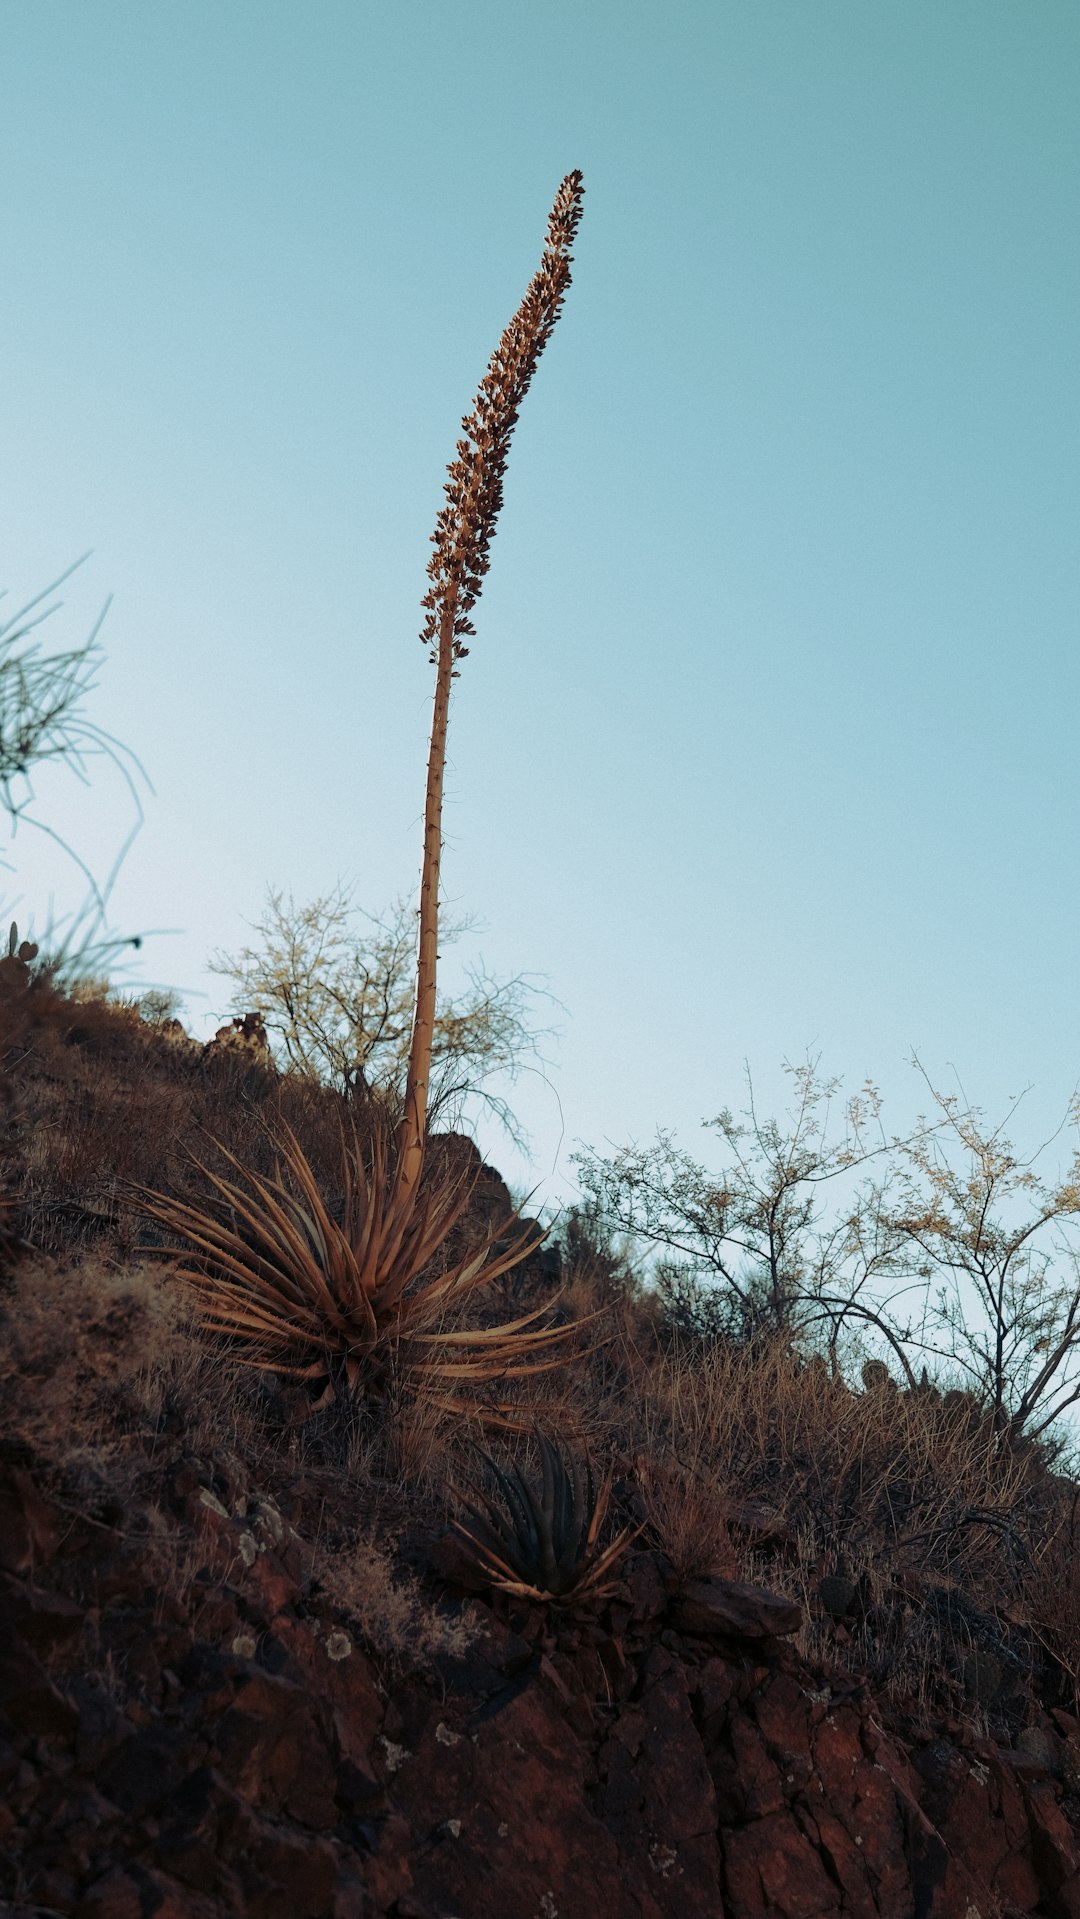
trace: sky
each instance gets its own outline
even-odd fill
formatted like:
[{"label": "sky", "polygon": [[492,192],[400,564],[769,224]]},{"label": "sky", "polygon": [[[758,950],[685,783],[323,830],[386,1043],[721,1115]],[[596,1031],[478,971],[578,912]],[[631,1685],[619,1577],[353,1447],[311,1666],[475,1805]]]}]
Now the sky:
[{"label": "sky", "polygon": [[[586,200],[567,305],[520,413],[486,585],[451,710],[443,877],[446,900],[479,924],[445,959],[451,988],[468,961],[547,985],[536,1017],[561,1031],[509,1096],[532,1141],[526,1158],[480,1115],[479,1143],[535,1206],[574,1199],[573,1152],[647,1143],[660,1125],[708,1162],[703,1120],[743,1102],[747,1066],[764,1110],[785,1102],[783,1064],[814,1056],[852,1090],[870,1074],[898,1131],[927,1103],[911,1059],[997,1116],[1027,1087],[1014,1135],[1030,1146],[1059,1119],[1080,1076],[1077,720],[1080,13],[1064,0],[812,0],[608,0],[527,8],[503,0],[235,1],[6,0],[0,7],[0,580],[11,612],[90,548],[41,640],[76,644],[112,594],[89,716],[137,754],[154,788],[109,900],[113,929],[147,936],[129,977],[178,989],[189,1028],[204,1037],[232,1010],[208,957],[249,943],[270,885],[307,902],[343,881],[373,913],[416,890],[433,673],[419,638],[430,540],[461,416],[536,266],[558,181],[580,167]],[[125,782],[102,760],[84,787],[62,765],[35,778],[36,812],[104,880],[133,820]],[[31,925],[75,911],[86,893],[78,868],[24,821],[0,877],[0,905]]]}]

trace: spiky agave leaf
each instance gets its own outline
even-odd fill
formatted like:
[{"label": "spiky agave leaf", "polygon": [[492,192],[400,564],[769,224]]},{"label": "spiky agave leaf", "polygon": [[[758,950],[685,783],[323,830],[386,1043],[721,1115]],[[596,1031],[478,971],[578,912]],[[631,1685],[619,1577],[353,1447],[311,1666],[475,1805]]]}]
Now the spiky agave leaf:
[{"label": "spiky agave leaf", "polygon": [[475,1178],[443,1177],[402,1194],[392,1179],[385,1143],[376,1134],[367,1164],[354,1129],[350,1149],[342,1133],[344,1206],[340,1225],[328,1211],[314,1174],[292,1130],[283,1123],[275,1140],[280,1156],[270,1177],[254,1173],[224,1147],[218,1147],[240,1179],[227,1179],[195,1161],[216,1194],[218,1211],[141,1187],[134,1193],[139,1209],[185,1241],[194,1256],[176,1270],[198,1293],[204,1327],[239,1340],[238,1361],[296,1377],[329,1378],[325,1401],[333,1397],[335,1372],[351,1393],[373,1387],[392,1357],[428,1392],[519,1377],[562,1363],[563,1355],[544,1357],[585,1323],[537,1326],[553,1301],[502,1325],[471,1330],[445,1326],[446,1314],[536,1250],[545,1234],[527,1235],[497,1253],[518,1218],[517,1212],[489,1233],[482,1246],[425,1279],[424,1275],[468,1204]]},{"label": "spiky agave leaf", "polygon": [[481,1453],[502,1495],[505,1512],[484,1489],[475,1489],[480,1505],[462,1501],[473,1524],[454,1521],[455,1529],[473,1550],[477,1564],[497,1589],[542,1602],[573,1603],[608,1592],[604,1579],[635,1533],[627,1528],[598,1556],[595,1547],[609,1505],[611,1473],[597,1490],[590,1460],[571,1455],[569,1465],[547,1436],[536,1433],[541,1463],[541,1483],[538,1489],[516,1464],[505,1470],[486,1453]]}]

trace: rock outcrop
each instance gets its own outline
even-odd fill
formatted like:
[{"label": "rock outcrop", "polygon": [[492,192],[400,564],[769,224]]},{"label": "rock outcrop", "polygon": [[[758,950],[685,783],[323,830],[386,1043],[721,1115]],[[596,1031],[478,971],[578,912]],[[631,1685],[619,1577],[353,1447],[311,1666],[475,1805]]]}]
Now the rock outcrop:
[{"label": "rock outcrop", "polygon": [[363,1650],[354,1622],[311,1581],[303,1487],[290,1511],[178,1451],[166,1475],[171,1523],[193,1548],[188,1582],[155,1578],[148,1539],[123,1536],[115,1519],[65,1509],[24,1464],[0,1465],[0,1887],[10,1912],[101,1919],[603,1919],[991,1919],[1029,1913],[1080,1919],[1080,1725],[1060,1710],[1003,1747],[953,1723],[916,1742],[901,1736],[867,1688],[801,1662],[790,1643],[800,1609],[758,1586],[716,1577],[679,1584],[661,1553],[633,1551],[604,1610],[562,1622],[540,1611],[502,1612],[450,1586],[453,1557],[434,1548],[448,1614],[472,1626],[472,1642],[427,1673],[396,1673]]}]

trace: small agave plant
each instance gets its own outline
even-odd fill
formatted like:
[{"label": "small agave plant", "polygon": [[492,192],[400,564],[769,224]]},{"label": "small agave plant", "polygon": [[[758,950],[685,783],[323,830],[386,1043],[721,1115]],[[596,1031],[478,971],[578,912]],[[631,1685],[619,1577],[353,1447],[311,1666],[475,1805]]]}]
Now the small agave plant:
[{"label": "small agave plant", "polygon": [[535,1601],[565,1605],[603,1596],[612,1589],[607,1576],[635,1533],[626,1528],[600,1553],[596,1544],[607,1511],[611,1486],[610,1473],[597,1490],[589,1460],[571,1456],[569,1463],[543,1434],[536,1434],[543,1476],[538,1489],[515,1464],[505,1471],[485,1452],[480,1455],[492,1472],[507,1510],[481,1489],[475,1489],[480,1506],[463,1501],[472,1524],[455,1521],[455,1529],[471,1549],[477,1566],[495,1589]]}]

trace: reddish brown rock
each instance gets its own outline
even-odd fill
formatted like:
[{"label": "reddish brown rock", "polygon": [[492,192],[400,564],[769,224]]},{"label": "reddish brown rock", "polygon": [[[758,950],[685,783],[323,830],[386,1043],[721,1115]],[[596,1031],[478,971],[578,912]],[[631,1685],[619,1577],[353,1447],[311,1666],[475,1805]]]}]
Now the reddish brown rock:
[{"label": "reddish brown rock", "polygon": [[247,1808],[226,1841],[225,1857],[240,1883],[243,1919],[323,1919],[332,1911],[339,1878],[338,1852],[326,1839],[295,1831],[263,1819]]},{"label": "reddish brown rock", "polygon": [[819,1715],[812,1715],[806,1689],[792,1673],[778,1672],[753,1696],[750,1709],[770,1754],[787,1785],[806,1786],[814,1769],[814,1762],[811,1749],[811,1729]]},{"label": "reddish brown rock", "polygon": [[450,1586],[461,1592],[477,1594],[486,1590],[490,1582],[461,1536],[454,1529],[447,1527],[429,1542],[426,1549],[427,1562],[431,1569]]},{"label": "reddish brown rock", "polygon": [[118,1865],[94,1883],[76,1908],[76,1919],[142,1919],[142,1904],[139,1886],[134,1877]]},{"label": "reddish brown rock", "polygon": [[268,1550],[259,1553],[247,1568],[244,1590],[255,1610],[268,1620],[280,1613],[300,1596],[300,1583],[291,1575],[277,1555]]},{"label": "reddish brown rock", "polygon": [[214,1723],[210,1760],[246,1801],[275,1816],[287,1815],[314,1831],[328,1830],[336,1823],[334,1804],[336,1777],[324,1713],[302,1688],[288,1680],[253,1669],[241,1675],[235,1691],[235,1703]]},{"label": "reddish brown rock", "polygon": [[891,1778],[901,1819],[900,1878],[908,1883],[902,1886],[900,1911],[907,1915],[913,1897],[916,1911],[927,1915],[927,1919],[971,1919],[972,1911],[980,1912],[980,1901],[988,1902],[978,1875],[970,1871],[962,1859],[950,1852],[939,1830],[918,1799],[913,1769],[878,1727],[869,1727],[866,1745],[876,1764]]},{"label": "reddish brown rock", "polygon": [[216,1902],[192,1894],[189,1890],[169,1881],[165,1876],[138,1863],[132,1863],[124,1867],[115,1867],[96,1880],[74,1908],[74,1919],[144,1919],[147,1913],[153,1914],[153,1919],[215,1919],[221,1909]]},{"label": "reddish brown rock", "polygon": [[507,1915],[556,1914],[565,1919],[661,1919],[666,1910],[585,1800],[586,1755],[558,1712],[537,1687],[527,1687],[499,1711],[478,1721],[472,1732],[457,1732],[433,1709],[413,1750],[388,1754],[395,1768],[389,1791],[413,1829],[411,1860],[416,1896],[436,1913],[468,1914],[468,1919],[507,1919]]},{"label": "reddish brown rock", "polygon": [[736,1919],[815,1919],[840,1910],[837,1888],[829,1876],[816,1845],[801,1831],[793,1815],[786,1810],[773,1813],[748,1826],[721,1833],[727,1911]]},{"label": "reddish brown rock", "polygon": [[0,1713],[22,1733],[68,1738],[73,1737],[77,1723],[77,1713],[71,1702],[56,1687],[33,1652],[12,1636],[8,1646],[0,1642]]},{"label": "reddish brown rock", "polygon": [[61,1515],[40,1492],[29,1472],[17,1466],[5,1465],[0,1470],[0,1568],[19,1576],[32,1575],[35,1567],[47,1565],[55,1550],[60,1532]]},{"label": "reddish brown rock", "polygon": [[685,1668],[669,1654],[657,1650],[648,1661],[640,1703],[623,1707],[598,1758],[601,1780],[594,1802],[599,1815],[618,1843],[621,1859],[635,1863],[661,1914],[673,1916],[707,1914],[713,1907],[719,1882],[716,1797],[690,1703]]},{"label": "reddish brown rock", "polygon": [[1056,1894],[1080,1872],[1080,1850],[1076,1836],[1048,1784],[1033,1784],[1024,1788],[1031,1829],[1033,1862],[1041,1885],[1045,1892]]},{"label": "reddish brown rock", "polygon": [[[1010,1750],[943,1721],[937,1739],[907,1746],[886,1731],[873,1691],[811,1672],[781,1639],[799,1624],[799,1609],[773,1592],[712,1576],[678,1590],[662,1553],[632,1552],[610,1603],[576,1619],[524,1609],[511,1626],[482,1603],[468,1602],[482,1633],[465,1655],[405,1676],[377,1667],[329,1603],[304,1604],[303,1560],[276,1508],[204,1462],[189,1461],[174,1484],[204,1543],[205,1566],[181,1593],[157,1593],[131,1541],[76,1528],[73,1567],[57,1583],[102,1602],[91,1610],[50,1590],[39,1560],[33,1576],[0,1576],[0,1673],[6,1692],[0,1750],[0,1901],[14,1886],[3,1859],[16,1857],[30,1901],[76,1919],[463,1919],[909,1919],[1080,1918],[1080,1853],[1069,1794],[1080,1724],[1062,1710],[1036,1718]],[[47,1662],[71,1658],[83,1622],[98,1670],[59,1685]]]},{"label": "reddish brown rock", "polygon": [[802,1623],[802,1610],[798,1605],[759,1586],[709,1575],[688,1581],[671,1606],[672,1623],[678,1630],[704,1637],[718,1637],[753,1640],[786,1636],[799,1630]]},{"label": "reddish brown rock", "polygon": [[0,1575],[0,1609],[11,1622],[19,1637],[37,1653],[46,1654],[78,1638],[86,1615],[84,1607],[60,1595],[44,1590],[15,1577]]},{"label": "reddish brown rock", "polygon": [[97,1783],[108,1800],[126,1814],[142,1814],[155,1810],[178,1789],[190,1772],[201,1763],[205,1752],[203,1742],[193,1741],[187,1730],[152,1722],[131,1732],[99,1770]]},{"label": "reddish brown rock", "polygon": [[399,1815],[392,1814],[378,1821],[374,1830],[373,1849],[363,1862],[364,1883],[371,1903],[363,1908],[365,1917],[370,1910],[380,1914],[396,1911],[401,1916],[413,1885],[412,1869],[409,1861],[412,1833],[407,1821]]},{"label": "reddish brown rock", "polygon": [[840,1881],[854,1905],[865,1905],[869,1897],[882,1914],[901,1914],[909,1889],[909,1877],[904,1856],[906,1803],[895,1782],[863,1743],[861,1714],[854,1702],[826,1711],[811,1733],[811,1749],[819,1799],[831,1814],[830,1833],[835,1849],[832,1854]]},{"label": "reddish brown rock", "polygon": [[630,1617],[635,1624],[643,1624],[659,1617],[667,1607],[674,1583],[670,1562],[660,1552],[638,1552],[631,1555],[624,1570],[623,1579],[629,1595]]},{"label": "reddish brown rock", "polygon": [[766,1507],[728,1498],[722,1502],[722,1509],[728,1526],[742,1537],[752,1548],[767,1552],[795,1552],[798,1544],[795,1530],[777,1514]]},{"label": "reddish brown rock", "polygon": [[354,1650],[350,1657],[334,1664],[327,1677],[333,1729],[340,1757],[356,1766],[366,1777],[374,1773],[372,1758],[385,1713],[385,1706],[377,1691],[373,1672],[362,1654]]}]

